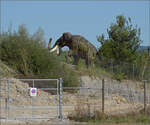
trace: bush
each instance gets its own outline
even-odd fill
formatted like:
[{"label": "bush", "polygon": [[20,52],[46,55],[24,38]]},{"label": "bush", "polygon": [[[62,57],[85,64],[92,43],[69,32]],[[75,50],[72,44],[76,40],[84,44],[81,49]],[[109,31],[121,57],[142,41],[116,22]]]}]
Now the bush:
[{"label": "bush", "polygon": [[114,74],[114,78],[119,81],[122,81],[124,78],[124,74],[120,73],[116,73],[118,74]]},{"label": "bush", "polygon": [[36,78],[36,76],[39,78],[58,78],[62,77],[64,82],[63,81],[63,86],[76,86],[78,85],[78,81],[77,74],[70,68],[69,68],[60,62],[55,56],[51,55],[46,47],[46,43],[41,35],[42,33],[39,34],[39,30],[33,36],[29,35],[27,30],[25,26],[21,24],[18,31],[10,32],[8,32],[1,34],[0,39],[1,39],[0,46],[0,58],[2,61],[20,74],[24,76],[27,76],[31,78]]}]

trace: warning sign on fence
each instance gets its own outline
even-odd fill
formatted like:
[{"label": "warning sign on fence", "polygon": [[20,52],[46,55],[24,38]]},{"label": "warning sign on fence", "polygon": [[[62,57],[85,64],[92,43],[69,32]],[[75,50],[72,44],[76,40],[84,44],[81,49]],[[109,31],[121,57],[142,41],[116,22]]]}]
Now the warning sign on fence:
[{"label": "warning sign on fence", "polygon": [[30,88],[30,96],[37,96],[37,88]]}]

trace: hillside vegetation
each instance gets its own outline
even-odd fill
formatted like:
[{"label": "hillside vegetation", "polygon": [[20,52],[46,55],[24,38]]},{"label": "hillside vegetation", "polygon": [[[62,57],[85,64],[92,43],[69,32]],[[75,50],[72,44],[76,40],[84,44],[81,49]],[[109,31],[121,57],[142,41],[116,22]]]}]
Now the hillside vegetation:
[{"label": "hillside vegetation", "polygon": [[[51,54],[48,50],[46,41],[44,39],[44,31],[40,28],[32,35],[28,33],[28,31],[25,25],[20,25],[17,31],[13,31],[9,28],[7,32],[0,33],[0,78],[11,77],[15,77],[11,80],[15,82],[9,86],[15,90],[19,87],[22,88],[29,88],[29,84],[20,84],[23,83],[15,78],[62,78],[63,80],[63,87],[76,87],[82,85],[83,88],[87,88],[89,89],[69,90],[63,88],[65,94],[70,96],[63,96],[62,103],[64,108],[63,111],[67,116],[69,118],[77,121],[100,122],[131,122],[142,122],[149,123],[149,117],[142,114],[137,114],[137,116],[133,114],[127,114],[133,111],[140,112],[143,108],[143,84],[140,84],[143,79],[150,80],[150,59],[146,50],[138,50],[141,42],[140,37],[140,30],[136,27],[132,27],[132,25],[127,25],[131,23],[130,18],[128,22],[123,16],[118,16],[116,19],[116,23],[111,24],[110,29],[107,30],[109,38],[104,39],[104,35],[98,36],[97,39],[101,44],[98,50],[98,55],[96,58],[94,66],[87,67],[84,60],[81,59],[77,65],[73,65],[73,63],[68,64],[65,57],[68,51],[63,51],[60,56],[56,56],[55,53]],[[105,79],[105,86],[106,90],[105,99],[105,112],[111,115],[117,115],[117,109],[119,114],[122,110],[123,116],[119,116],[110,117],[102,113],[100,107],[95,108],[95,106],[102,104],[101,100],[102,94],[100,90],[95,89],[91,90],[88,88],[101,88],[102,83],[102,79]],[[12,98],[17,97],[14,101],[13,99],[13,105],[17,107],[22,104],[23,100],[25,106],[30,105],[30,102],[24,100],[23,97],[29,97],[28,93],[24,94],[24,91],[14,91],[11,95]],[[39,103],[35,103],[43,106],[43,102],[47,106],[49,105],[54,106],[54,102],[48,99],[56,100],[53,94],[41,90],[38,94],[50,99],[43,98],[39,99]],[[42,83],[38,85],[39,88],[43,88],[49,84],[44,84]],[[21,112],[18,114],[14,110],[13,114],[21,115],[26,111]],[[2,82],[3,88],[6,83]],[[86,93],[86,97],[82,96]],[[40,115],[44,113],[40,111]],[[45,111],[45,114],[47,116],[47,111]],[[92,117],[88,114],[93,114]],[[16,97],[19,93],[21,95]],[[137,105],[137,102],[141,104]],[[126,119],[126,115],[129,116]],[[81,102],[79,97],[81,97]],[[50,111],[50,113],[54,113]]]},{"label": "hillside vegetation", "polygon": [[[150,80],[149,73],[150,59],[148,58],[148,54],[146,50],[140,51],[139,50],[140,43],[142,42],[140,38],[140,28],[135,27],[131,24],[131,20],[129,17],[128,21],[124,16],[117,16],[116,23],[112,23],[109,29],[107,29],[108,34],[109,38],[104,40],[104,35],[97,36],[97,40],[101,43],[101,45],[98,50],[98,55],[95,62],[95,66],[93,66],[86,68],[84,60],[80,60],[77,66],[71,64],[67,64],[65,57],[67,51],[63,51],[60,56],[55,56],[54,54],[50,54],[47,48],[47,44],[44,38],[44,31],[40,28],[32,35],[28,33],[28,31],[25,25],[20,25],[17,31],[13,31],[9,28],[7,32],[0,33],[0,59],[2,62],[0,67],[6,67],[2,64],[4,64],[11,68],[15,73],[15,77],[20,78],[58,78],[62,77],[64,82],[64,86],[79,86],[79,76],[84,75],[103,77],[110,77],[119,80],[126,79],[141,80],[145,79]],[[3,68],[7,71],[9,71],[8,68]],[[1,75],[5,73],[1,71]]]},{"label": "hillside vegetation", "polygon": [[63,82],[65,87],[69,84],[73,86],[77,86],[78,80],[77,73],[70,68],[65,65],[67,64],[64,64],[58,59],[55,56],[51,55],[46,47],[46,43],[43,38],[43,30],[39,29],[32,35],[28,34],[28,32],[25,26],[21,25],[18,30],[13,32],[9,30],[9,31],[4,33],[0,35],[1,40],[0,45],[0,58],[3,63],[7,65],[12,69],[17,72],[16,76],[14,77],[34,78],[63,78]]}]

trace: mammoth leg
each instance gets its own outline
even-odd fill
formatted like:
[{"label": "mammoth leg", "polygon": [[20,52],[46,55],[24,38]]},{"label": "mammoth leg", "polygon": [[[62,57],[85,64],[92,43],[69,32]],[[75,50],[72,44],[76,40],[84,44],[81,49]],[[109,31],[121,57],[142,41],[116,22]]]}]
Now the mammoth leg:
[{"label": "mammoth leg", "polygon": [[87,68],[89,67],[90,63],[90,61],[88,57],[85,61]]},{"label": "mammoth leg", "polygon": [[67,63],[71,63],[72,61],[71,57],[72,55],[72,51],[70,50],[65,57],[67,62]]},{"label": "mammoth leg", "polygon": [[96,56],[93,51],[89,48],[87,53],[86,60],[85,58],[87,68],[90,66],[94,66],[94,64],[95,56]]},{"label": "mammoth leg", "polygon": [[92,56],[87,56],[86,60],[85,61],[87,68],[90,66],[94,66],[94,57]]},{"label": "mammoth leg", "polygon": [[90,66],[94,67],[94,62],[95,58],[93,56],[88,58],[87,57],[86,62],[87,68]]},{"label": "mammoth leg", "polygon": [[90,66],[91,62],[90,58],[91,56],[90,55],[90,51],[88,50],[85,60],[85,61],[87,68]]},{"label": "mammoth leg", "polygon": [[74,65],[77,65],[79,61],[79,57],[80,56],[76,55],[74,57]]}]

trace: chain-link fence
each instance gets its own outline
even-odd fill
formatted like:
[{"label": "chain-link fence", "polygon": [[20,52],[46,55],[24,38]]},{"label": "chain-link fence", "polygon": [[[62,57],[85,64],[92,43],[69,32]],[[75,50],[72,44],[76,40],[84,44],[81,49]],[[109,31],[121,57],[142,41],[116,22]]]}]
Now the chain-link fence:
[{"label": "chain-link fence", "polygon": [[[85,85],[83,84],[79,87],[63,87],[63,83],[61,79],[26,79],[22,80],[14,79],[10,79],[8,80],[0,80],[0,105],[1,103],[0,110],[0,119],[14,119],[12,120],[19,119],[39,119],[62,118],[66,118],[76,116],[84,116],[93,117],[97,113],[104,113],[108,115],[117,115],[144,112],[144,111],[150,114],[150,87],[147,81],[143,81],[143,84],[142,84],[128,80],[124,81],[121,83],[115,80],[111,79],[104,79],[106,80],[99,79],[94,83],[87,83],[93,85]],[[37,96],[30,96],[30,92],[31,88],[37,88]]]},{"label": "chain-link fence", "polygon": [[[58,79],[1,79],[0,82],[0,105],[1,103],[0,110],[0,119],[26,119],[43,119],[58,118],[60,114],[59,109],[59,84],[60,80]],[[30,94],[34,93],[33,94],[33,95]]]},{"label": "chain-link fence", "polygon": [[150,81],[150,58],[149,61],[147,59],[146,62],[141,64],[139,63],[131,63],[121,62],[117,62],[112,60],[106,61],[100,61],[98,64],[99,68],[100,66],[101,68],[109,73],[112,73],[116,79],[120,80],[125,79],[136,80],[140,80],[142,81],[144,79],[148,80],[149,83]]},{"label": "chain-link fence", "polygon": [[144,110],[150,114],[150,88],[144,80],[142,85],[139,85],[139,83],[131,83],[130,81],[126,81],[126,82],[122,84],[119,82],[115,80],[101,80],[91,88],[85,87],[87,86],[75,87],[63,87],[62,102],[62,107],[63,117],[84,117],[88,116],[93,117],[97,112],[102,113],[109,115],[122,115],[136,113],[144,112]]}]

